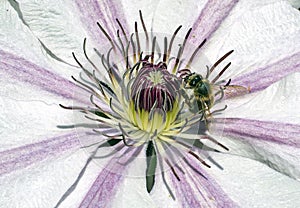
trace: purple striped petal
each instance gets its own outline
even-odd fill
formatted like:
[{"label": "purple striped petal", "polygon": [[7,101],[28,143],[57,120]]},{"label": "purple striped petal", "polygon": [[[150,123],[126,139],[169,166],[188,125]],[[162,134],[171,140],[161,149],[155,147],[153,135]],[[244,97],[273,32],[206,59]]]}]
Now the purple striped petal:
[{"label": "purple striped petal", "polygon": [[229,138],[229,143],[228,148],[230,149],[229,154],[235,154],[257,160],[266,164],[270,167],[293,178],[300,179],[300,136],[300,125],[296,124],[292,124],[270,121],[263,121],[239,118],[228,118],[224,119],[216,119],[216,122],[220,122],[219,130],[218,128],[218,124],[216,130],[222,131],[222,135],[227,137],[227,139],[223,137],[219,138],[221,143],[226,142]]},{"label": "purple striped petal", "polygon": [[0,176],[11,172],[20,169],[27,167],[31,165],[54,157],[64,153],[71,150],[77,149],[80,145],[78,138],[78,136],[82,136],[85,134],[74,131],[74,132],[69,133],[54,137],[49,138],[39,142],[23,146],[0,152]]},{"label": "purple striped petal", "polygon": [[264,67],[262,67],[251,72],[242,75],[233,79],[231,83],[234,85],[242,85],[240,86],[250,87],[250,92],[255,92],[260,91],[264,89],[288,75],[295,72],[300,72],[300,52],[298,52],[281,60]]},{"label": "purple striped petal", "polygon": [[253,140],[266,141],[282,145],[286,145],[295,147],[300,148],[300,125],[270,121],[263,121],[247,119],[237,118],[227,118],[225,119],[216,119],[217,123],[225,124],[223,131],[223,135],[236,137],[242,139]]},{"label": "purple striped petal", "polygon": [[202,10],[202,11],[195,22],[193,26],[193,32],[192,30],[193,38],[191,38],[191,43],[197,44],[201,43],[204,39],[208,39],[218,28],[223,21],[228,15],[232,9],[236,4],[239,0],[208,0],[208,1]]},{"label": "purple striped petal", "polygon": [[0,50],[0,74],[3,78],[8,76],[9,79],[14,79],[18,81],[28,83],[39,88],[51,93],[68,99],[80,101],[78,102],[82,103],[87,101],[84,91],[78,86],[57,74],[53,73],[48,70],[28,61],[23,58],[4,51]]},{"label": "purple striped petal", "polygon": [[142,148],[134,148],[132,149],[124,148],[118,153],[121,157],[115,157],[109,161],[105,167],[102,170],[88,192],[80,205],[81,208],[89,207],[93,208],[96,207],[108,207],[108,205],[114,197],[116,193],[118,187],[121,183],[125,177],[125,172],[128,167],[128,162],[140,152]]},{"label": "purple striped petal", "polygon": [[[211,177],[209,175],[195,159],[196,158],[192,158],[188,155],[186,158],[190,165],[198,171],[198,173],[191,169],[192,168],[186,167],[185,175],[180,171],[176,171],[181,181],[178,181],[174,174],[170,171],[172,182],[175,188],[177,197],[180,201],[183,207],[238,207],[235,202],[230,199],[228,195],[224,192],[218,183]],[[184,166],[188,166],[185,163]]]},{"label": "purple striped petal", "polygon": [[123,14],[122,5],[120,1],[112,0],[111,1],[105,0],[90,0],[88,1],[76,0],[76,5],[79,11],[82,23],[86,28],[93,41],[97,43],[101,46],[108,41],[99,28],[96,23],[99,22],[101,25],[111,37],[116,37],[116,33],[118,26],[116,20],[117,17],[120,21],[124,29],[126,34],[128,34],[128,28],[124,13]]}]

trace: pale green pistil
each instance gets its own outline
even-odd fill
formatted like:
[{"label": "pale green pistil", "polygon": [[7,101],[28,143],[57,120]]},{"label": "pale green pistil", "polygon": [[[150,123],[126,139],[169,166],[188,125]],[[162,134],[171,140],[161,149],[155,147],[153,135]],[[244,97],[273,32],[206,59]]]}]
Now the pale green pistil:
[{"label": "pale green pistil", "polygon": [[162,76],[163,76],[161,72],[159,71],[152,71],[154,72],[150,72],[149,75],[148,80],[152,82],[153,85],[164,84],[165,82]]}]

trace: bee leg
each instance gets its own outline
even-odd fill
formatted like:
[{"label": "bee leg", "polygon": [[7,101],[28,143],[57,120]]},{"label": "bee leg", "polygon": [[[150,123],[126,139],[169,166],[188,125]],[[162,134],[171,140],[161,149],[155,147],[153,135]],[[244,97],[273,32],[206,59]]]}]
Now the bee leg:
[{"label": "bee leg", "polygon": [[208,131],[209,129],[209,123],[211,122],[209,118],[211,118],[212,114],[209,109],[209,108],[205,102],[202,98],[199,98],[198,102],[197,102],[199,106],[201,106],[202,117],[204,121],[205,125],[207,129]]}]

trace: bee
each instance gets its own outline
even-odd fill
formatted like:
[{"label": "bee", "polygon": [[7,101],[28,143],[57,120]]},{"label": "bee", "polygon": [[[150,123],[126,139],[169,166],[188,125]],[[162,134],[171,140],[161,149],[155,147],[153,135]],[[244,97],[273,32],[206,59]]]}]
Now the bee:
[{"label": "bee", "polygon": [[191,110],[195,113],[199,108],[199,111],[208,111],[209,113],[209,109],[213,106],[214,101],[214,97],[212,93],[212,85],[211,87],[210,81],[204,78],[199,74],[193,73],[192,73],[188,75],[183,79],[185,85],[184,86],[185,89],[193,89],[193,93],[195,100],[196,104],[197,103],[196,107],[195,104]]},{"label": "bee", "polygon": [[179,76],[183,81],[183,88],[186,89],[192,89],[194,94],[190,97],[184,90],[182,90],[182,94],[187,103],[189,107],[191,112],[196,113],[202,114],[204,121],[206,125],[213,120],[212,114],[225,110],[227,106],[221,109],[215,110],[211,113],[211,109],[214,105],[222,100],[224,96],[229,97],[246,94],[246,93],[250,92],[250,87],[247,88],[242,86],[236,85],[230,85],[231,79],[224,85],[225,80],[218,81],[224,72],[228,69],[232,62],[229,62],[211,81],[208,79],[210,75],[222,61],[224,61],[233,51],[233,49],[224,55],[218,60],[209,68],[207,65],[207,72],[205,78],[201,75],[196,73],[192,73],[188,68],[182,69],[178,71]]},{"label": "bee", "polygon": [[183,78],[184,88],[187,89],[191,89],[193,90],[193,94],[191,98],[190,97],[189,99],[187,94],[183,94],[190,108],[190,111],[194,113],[201,113],[203,117],[206,124],[207,124],[211,115],[210,109],[211,109],[214,103],[213,87],[209,80],[202,77],[202,75],[195,73],[191,73],[189,74]]},{"label": "bee", "polygon": [[[242,86],[234,85],[230,85],[231,79],[223,86],[217,85],[201,75],[196,73],[184,73],[182,73],[186,75],[183,79],[183,84],[185,89],[192,89],[193,93],[190,98],[187,93],[183,92],[183,96],[187,102],[190,108],[190,111],[195,114],[198,113],[203,115],[204,121],[206,125],[213,120],[212,114],[225,110],[227,106],[221,109],[215,110],[212,113],[211,110],[215,103],[221,101],[224,97],[225,94],[227,98],[236,95],[234,94],[242,95],[250,92],[250,87],[246,88]],[[218,91],[216,92],[217,87]],[[182,70],[182,72],[186,70]]]}]

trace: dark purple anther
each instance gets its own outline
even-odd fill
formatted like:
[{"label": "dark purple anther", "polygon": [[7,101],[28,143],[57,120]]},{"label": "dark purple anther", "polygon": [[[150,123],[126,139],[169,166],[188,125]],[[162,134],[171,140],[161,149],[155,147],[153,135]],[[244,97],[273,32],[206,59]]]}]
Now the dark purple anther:
[{"label": "dark purple anther", "polygon": [[152,108],[161,109],[165,111],[169,111],[172,110],[175,100],[178,99],[179,92],[178,91],[180,85],[179,81],[177,77],[169,73],[167,69],[165,64],[161,62],[157,64],[153,64],[148,62],[145,62],[139,72],[134,82],[131,87],[131,97],[135,104],[135,106],[150,112]]}]

